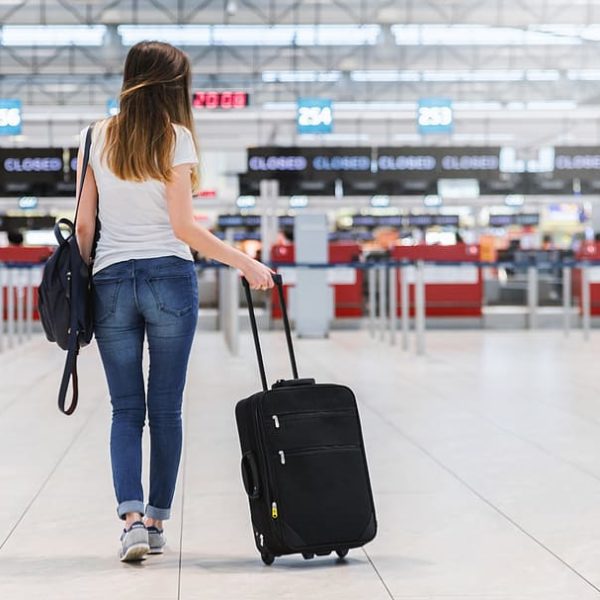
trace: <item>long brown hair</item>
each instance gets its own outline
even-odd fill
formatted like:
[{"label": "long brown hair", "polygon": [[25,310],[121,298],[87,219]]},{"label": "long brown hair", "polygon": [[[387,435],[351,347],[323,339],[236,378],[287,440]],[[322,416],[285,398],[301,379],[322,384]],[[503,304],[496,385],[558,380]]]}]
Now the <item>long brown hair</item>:
[{"label": "long brown hair", "polygon": [[[119,178],[131,181],[142,181],[155,178],[167,184],[172,178],[172,156],[176,138],[172,124],[180,124],[189,129],[197,149],[190,95],[191,70],[188,58],[182,51],[166,43],[155,41],[144,41],[132,46],[125,61],[123,81],[120,97],[120,112],[108,121],[104,153],[109,167]],[[192,188],[197,191],[199,184],[198,172],[195,167],[192,171]]]}]

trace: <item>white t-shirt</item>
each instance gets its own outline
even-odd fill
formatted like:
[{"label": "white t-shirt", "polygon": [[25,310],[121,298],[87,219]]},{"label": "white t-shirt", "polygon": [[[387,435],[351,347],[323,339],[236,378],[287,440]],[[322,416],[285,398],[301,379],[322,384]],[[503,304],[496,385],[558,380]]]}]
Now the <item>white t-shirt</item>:
[{"label": "white t-shirt", "polygon": [[[94,125],[89,163],[93,170],[98,190],[98,206],[101,232],[96,251],[93,269],[94,274],[112,264],[131,259],[154,258],[173,255],[192,261],[192,256],[189,247],[175,237],[169,218],[167,206],[165,184],[155,179],[138,182],[125,181],[116,176],[101,157],[108,119]],[[182,125],[173,124],[176,136],[172,165],[188,164],[198,164],[198,158],[190,131]],[[80,143],[80,151],[83,155],[86,132],[86,128],[81,132]]]}]

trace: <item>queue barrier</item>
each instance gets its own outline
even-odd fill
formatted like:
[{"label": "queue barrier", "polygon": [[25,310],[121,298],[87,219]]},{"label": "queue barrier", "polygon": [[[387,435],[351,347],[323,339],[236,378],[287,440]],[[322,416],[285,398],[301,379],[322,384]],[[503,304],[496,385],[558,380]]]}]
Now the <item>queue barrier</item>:
[{"label": "queue barrier", "polygon": [[[403,259],[366,262],[312,264],[314,263],[277,263],[277,268],[294,269],[353,269],[366,274],[368,329],[372,336],[378,335],[381,340],[388,339],[391,345],[396,345],[399,315],[402,348],[408,351],[411,320],[415,331],[415,346],[417,354],[425,354],[425,344],[427,292],[425,270],[432,265],[442,268],[463,265],[462,261],[432,261]],[[31,338],[35,321],[39,319],[37,307],[37,289],[41,281],[43,264],[37,263],[0,263],[0,352]],[[571,329],[572,288],[578,284],[579,311],[584,339],[589,339],[591,327],[593,286],[597,283],[589,277],[593,269],[600,269],[600,261],[586,258],[534,264],[530,262],[499,262],[469,261],[468,265],[478,267],[507,268],[526,270],[528,277],[528,295],[529,329],[536,328],[537,299],[536,286],[538,271],[542,269],[562,269],[563,285],[562,303],[564,312],[563,329],[566,336]],[[219,299],[219,323],[229,349],[233,354],[239,353],[239,272],[213,261],[198,261],[197,269],[219,269],[220,294]],[[409,282],[412,287],[413,305],[409,305]]]},{"label": "queue barrier", "polygon": [[38,263],[29,264],[23,263],[0,263],[0,352],[6,349],[10,349],[26,340],[31,339],[33,332],[33,321],[39,320],[38,305],[38,287],[41,281],[43,266]]},{"label": "queue barrier", "polygon": [[[338,319],[362,317],[364,309],[363,304],[363,270],[350,266],[357,263],[361,253],[361,246],[355,242],[329,242],[328,247],[328,265],[337,267],[328,269],[327,277],[328,283],[333,289],[334,315]],[[271,266],[282,275],[284,283],[284,297],[288,303],[289,288],[294,286],[296,282],[296,270],[285,265],[295,265],[295,244],[275,244],[271,250]],[[277,291],[273,289],[271,306],[273,318],[282,318],[281,309],[276,295]]]}]

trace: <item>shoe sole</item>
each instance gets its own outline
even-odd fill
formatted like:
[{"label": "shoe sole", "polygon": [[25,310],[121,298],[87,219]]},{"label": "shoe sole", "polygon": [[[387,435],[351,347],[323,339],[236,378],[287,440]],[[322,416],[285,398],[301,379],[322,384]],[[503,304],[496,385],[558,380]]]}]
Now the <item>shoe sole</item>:
[{"label": "shoe sole", "polygon": [[126,562],[139,561],[144,559],[145,555],[147,555],[150,551],[149,544],[140,543],[139,544],[135,544],[129,547],[126,552],[122,555],[120,559],[122,562]]},{"label": "shoe sole", "polygon": [[164,548],[160,547],[162,548],[150,548],[148,554],[152,555],[163,554],[164,552]]}]

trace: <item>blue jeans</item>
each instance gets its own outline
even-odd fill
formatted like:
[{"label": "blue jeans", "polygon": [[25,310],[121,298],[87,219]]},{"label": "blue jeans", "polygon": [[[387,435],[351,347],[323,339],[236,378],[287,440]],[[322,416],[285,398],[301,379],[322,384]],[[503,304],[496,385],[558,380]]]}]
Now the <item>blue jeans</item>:
[{"label": "blue jeans", "polygon": [[[182,446],[182,430],[181,409],[189,355],[196,327],[198,308],[198,290],[193,262],[172,256],[150,259],[134,259],[107,266],[93,277],[95,334],[107,378],[113,410],[110,443],[113,479],[118,504],[117,510],[119,517],[124,518],[127,512],[138,512],[154,519],[168,519],[175,488]],[[142,436],[147,407],[151,444],[150,459],[150,483],[148,503],[145,508],[142,481]],[[146,397],[142,365],[144,336],[147,335],[150,361]]]}]

